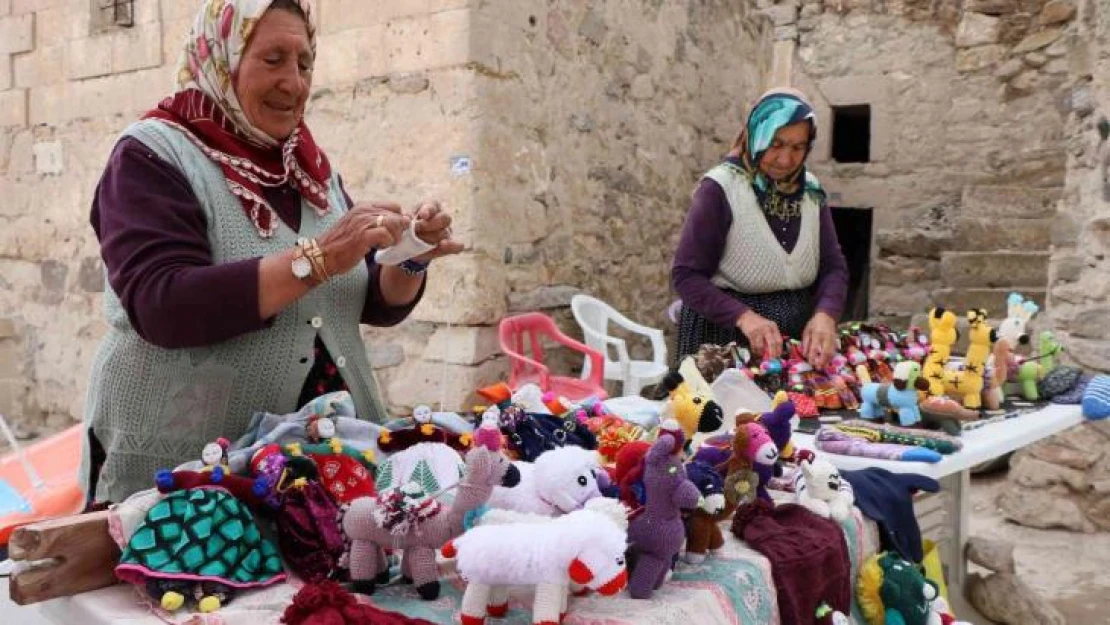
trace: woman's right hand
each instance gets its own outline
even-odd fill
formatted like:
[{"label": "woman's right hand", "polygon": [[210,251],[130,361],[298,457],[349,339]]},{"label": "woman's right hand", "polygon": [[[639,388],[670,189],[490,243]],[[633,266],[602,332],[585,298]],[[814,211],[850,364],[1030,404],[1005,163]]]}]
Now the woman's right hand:
[{"label": "woman's right hand", "polygon": [[344,214],[336,224],[316,241],[323,252],[329,274],[333,276],[344,274],[363,261],[370,250],[390,247],[401,238],[403,232],[409,226],[410,218],[402,214],[400,206],[390,202],[372,202],[374,203],[357,205]]},{"label": "woman's right hand", "polygon": [[748,310],[739,317],[736,325],[747,338],[751,349],[755,355],[768,358],[777,358],[781,355],[783,342],[781,334],[776,323],[752,311]]}]

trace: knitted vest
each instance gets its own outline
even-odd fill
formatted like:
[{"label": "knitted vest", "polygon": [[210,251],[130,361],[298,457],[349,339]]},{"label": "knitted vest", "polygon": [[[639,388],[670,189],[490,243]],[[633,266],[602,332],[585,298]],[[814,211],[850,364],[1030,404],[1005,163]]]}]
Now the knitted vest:
[{"label": "knitted vest", "polygon": [[813,284],[818,273],[820,254],[820,206],[811,193],[805,193],[801,208],[801,226],[798,240],[792,252],[787,253],[777,239],[761,209],[749,178],[741,169],[730,163],[722,163],[709,171],[705,176],[717,182],[724,191],[732,214],[732,222],[717,272],[711,280],[715,285],[747,294],[759,294],[807,288]]},{"label": "knitted vest", "polygon": [[[164,349],[145,341],[135,332],[117,295],[106,282],[103,305],[109,328],[101,343],[92,366],[85,418],[107,453],[95,495],[98,500],[119,502],[134,492],[151,487],[154,471],[197,458],[204,444],[220,437],[239,438],[255,411],[283,414],[295,411],[297,399],[314,359],[314,339],[318,332],[349,387],[358,416],[382,423],[387,417],[358,328],[368,286],[368,269],[361,262],[356,268],[317,287],[275,316],[270,327],[216,344],[190,348]],[[262,238],[245,214],[238,198],[230,192],[220,168],[178,131],[153,119],[135,123],[123,133],[136,138],[185,175],[205,214],[213,263],[219,264],[268,255],[292,248],[298,236],[315,237],[334,225],[347,209],[336,175],[330,180],[330,213],[319,218],[307,203],[302,203],[299,235],[279,220],[271,238]],[[88,484],[89,456],[87,440],[82,469],[83,484]]]}]

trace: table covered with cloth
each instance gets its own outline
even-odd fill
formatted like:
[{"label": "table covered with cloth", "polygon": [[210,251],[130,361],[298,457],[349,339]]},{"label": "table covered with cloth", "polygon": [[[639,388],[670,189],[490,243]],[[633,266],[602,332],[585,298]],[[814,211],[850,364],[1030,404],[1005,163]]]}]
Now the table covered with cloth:
[{"label": "table covered with cloth", "polygon": [[[632,600],[626,591],[615,597],[586,596],[572,598],[565,625],[669,625],[691,621],[703,625],[751,625],[780,623],[770,561],[731,534],[727,522],[722,527],[727,542],[719,554],[695,565],[679,561],[673,577],[649,600]],[[150,601],[136,588],[123,584],[41,604],[43,615],[58,623],[143,625],[161,623],[200,625],[251,625],[280,622],[282,613],[301,584],[295,579],[272,587],[243,593],[219,611],[211,614],[171,615],[152,609]],[[437,601],[421,601],[411,586],[398,583],[379,588],[370,600],[379,607],[437,623],[457,623],[464,583],[451,570],[451,563],[445,562],[443,591]],[[856,510],[842,526],[851,558],[852,580],[856,577],[858,564],[879,550],[878,527]],[[526,588],[519,588],[511,596],[509,614],[495,622],[507,625],[531,624],[531,598]],[[853,623],[864,623],[853,605]]]}]

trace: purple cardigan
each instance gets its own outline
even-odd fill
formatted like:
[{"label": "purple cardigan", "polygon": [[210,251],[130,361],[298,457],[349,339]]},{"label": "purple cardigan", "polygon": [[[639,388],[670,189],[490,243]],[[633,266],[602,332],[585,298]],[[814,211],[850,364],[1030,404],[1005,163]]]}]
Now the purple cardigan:
[{"label": "purple cardigan", "polygon": [[[728,233],[732,223],[732,213],[724,191],[713,179],[702,180],[693,197],[691,207],[683,227],[672,267],[672,285],[685,304],[713,323],[731,328],[748,307],[730,296],[711,282],[725,249]],[[820,249],[819,270],[813,286],[815,310],[825,312],[838,321],[846,304],[848,285],[848,268],[839,244],[830,209],[824,202],[820,208]],[[770,215],[764,215],[786,252],[792,252],[800,232],[800,219],[782,220]]]},{"label": "purple cardigan", "polygon": [[[260,257],[213,265],[205,214],[184,175],[136,139],[128,137],[117,143],[94,195],[90,220],[99,241],[111,288],[118,295],[133,327],[142,338],[162,348],[181,348],[213,344],[270,326],[270,319],[261,319],[258,310]],[[370,278],[361,323],[379,326],[395,325],[405,318],[422,298],[424,286],[410,305],[397,307],[386,304],[380,288],[380,267],[375,265],[370,254],[366,257]],[[290,188],[265,189],[267,200],[287,225],[296,232],[300,226],[300,196]],[[344,191],[348,206],[354,205]]]}]

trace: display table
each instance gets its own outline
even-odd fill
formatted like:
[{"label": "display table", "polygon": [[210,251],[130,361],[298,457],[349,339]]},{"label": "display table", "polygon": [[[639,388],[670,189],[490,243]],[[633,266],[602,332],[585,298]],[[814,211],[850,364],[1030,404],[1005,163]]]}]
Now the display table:
[{"label": "display table", "polygon": [[[973,467],[997,458],[1082,423],[1084,419],[1079,405],[1051,405],[965,432],[960,436],[964,444],[960,452],[946,456],[938,463],[908,462],[876,459],[827,453],[820,454],[842,470],[854,470],[877,467],[900,473],[915,473],[938,479],[942,488],[941,497],[925,498],[917,507],[919,519],[925,516],[939,518],[939,527],[922,522],[924,532],[934,527],[940,531],[933,538],[942,547],[941,556],[948,568],[948,583],[955,588],[963,588],[966,575],[966,559],[964,551],[968,536],[970,472]],[[797,447],[817,451],[813,435],[794,432],[793,439]]]}]

